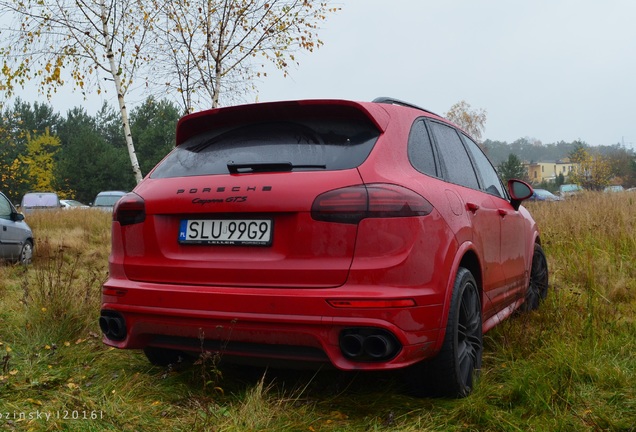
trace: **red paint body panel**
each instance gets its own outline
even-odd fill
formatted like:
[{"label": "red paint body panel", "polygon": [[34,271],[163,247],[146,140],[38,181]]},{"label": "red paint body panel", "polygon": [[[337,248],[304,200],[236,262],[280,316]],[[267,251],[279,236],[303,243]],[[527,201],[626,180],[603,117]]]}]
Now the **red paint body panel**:
[{"label": "red paint body panel", "polygon": [[[524,207],[515,210],[507,197],[501,198],[420,173],[409,160],[408,147],[411,125],[420,118],[442,119],[417,109],[374,103],[323,100],[268,103],[233,107],[192,114],[180,120],[177,131],[177,146],[185,146],[210,131],[278,121],[311,123],[318,120],[350,120],[376,135],[367,155],[356,166],[336,169],[318,167],[295,169],[278,166],[260,172],[257,164],[288,161],[258,160],[254,172],[155,178],[153,172],[136,187],[130,197],[144,207],[143,221],[133,223],[113,221],[109,279],[104,283],[102,311],[123,317],[127,331],[124,338],[104,337],[104,343],[120,348],[158,347],[198,352],[205,340],[205,349],[221,351],[226,357],[330,363],[343,370],[395,369],[405,367],[435,355],[443,341],[455,274],[460,266],[470,266],[482,293],[484,331],[489,329],[520,306],[527,286],[534,242],[539,240],[536,225]],[[392,207],[394,196],[368,197],[391,209],[384,213],[366,214],[359,219],[334,221],[314,215],[316,197],[325,193],[363,185],[396,185],[421,198],[422,210]],[[182,244],[177,241],[181,222],[190,219],[271,219],[274,237],[270,246]],[[342,353],[341,338],[349,329],[374,329],[395,339],[397,346],[387,359],[358,361]],[[359,301],[409,300],[413,307],[332,307],[328,300]],[[311,151],[322,152],[321,143]]]}]

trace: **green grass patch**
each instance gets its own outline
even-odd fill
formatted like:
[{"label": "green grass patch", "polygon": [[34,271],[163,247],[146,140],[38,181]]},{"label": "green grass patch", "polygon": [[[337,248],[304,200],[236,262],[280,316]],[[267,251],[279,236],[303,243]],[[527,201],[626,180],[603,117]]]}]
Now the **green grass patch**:
[{"label": "green grass patch", "polygon": [[477,389],[470,397],[460,400],[418,399],[408,396],[401,385],[402,373],[343,373],[331,370],[311,371],[281,371],[219,365],[215,356],[203,356],[193,364],[167,368],[152,367],[140,352],[116,350],[102,345],[98,324],[101,284],[106,278],[110,236],[110,215],[92,211],[65,212],[60,215],[33,215],[28,221],[37,236],[34,263],[28,267],[4,265],[0,267],[0,430],[135,431],[155,430],[192,431],[633,431],[636,424],[636,198],[629,194],[589,194],[562,202],[527,204],[540,226],[551,274],[549,296],[538,311],[516,316],[485,335],[484,363]]}]

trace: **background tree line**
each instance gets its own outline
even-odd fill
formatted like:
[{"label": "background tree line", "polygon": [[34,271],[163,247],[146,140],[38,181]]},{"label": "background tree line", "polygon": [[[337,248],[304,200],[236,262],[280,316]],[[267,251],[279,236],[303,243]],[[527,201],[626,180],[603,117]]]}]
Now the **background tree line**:
[{"label": "background tree line", "polygon": [[[95,115],[90,115],[81,107],[72,108],[64,115],[57,113],[49,104],[31,103],[18,99],[0,113],[0,189],[16,204],[27,191],[56,191],[63,197],[90,203],[100,190],[131,190],[137,181],[130,171],[131,167],[119,111],[105,104]],[[535,140],[522,138],[509,144],[501,141],[485,140],[481,145],[504,181],[510,178],[524,178],[526,171],[522,162],[552,161],[567,158],[582,164],[583,169],[575,179],[560,178],[554,183],[539,186],[552,190],[568,180],[592,189],[601,189],[611,181],[627,187],[636,187],[636,156],[633,151],[619,145],[592,147],[582,141],[560,142],[545,145]],[[176,124],[184,109],[170,101],[148,97],[142,104],[132,109],[130,116],[130,130],[136,141],[135,145],[142,172],[147,173],[174,147]],[[476,134],[484,129],[485,111],[477,110],[480,121],[465,124],[465,118],[473,118],[470,106],[463,101],[446,115]]]},{"label": "background tree line", "polygon": [[483,148],[494,165],[498,165],[507,160],[510,153],[514,154],[522,160],[529,162],[554,161],[568,158],[580,147],[586,148],[590,152],[610,157],[625,158],[636,157],[634,150],[627,148],[620,144],[592,146],[585,142],[580,140],[576,140],[571,142],[559,141],[555,143],[544,144],[541,142],[527,137],[525,138],[520,138],[511,143],[487,139],[483,143]]},{"label": "background tree line", "polygon": [[[136,184],[135,178],[131,175],[129,157],[123,134],[120,113],[105,104],[95,115],[90,115],[82,108],[71,109],[64,115],[56,113],[50,105],[16,100],[13,105],[3,110],[0,120],[0,189],[15,203],[19,203],[24,193],[33,190],[49,190],[58,192],[61,197],[73,198],[86,203],[92,202],[96,194],[102,190],[131,190]],[[179,107],[168,101],[155,99],[151,97],[130,112],[130,132],[135,136],[141,169],[146,173],[174,147],[176,123],[181,115]]]},{"label": "background tree line", "polygon": [[502,179],[517,178],[528,180],[524,163],[543,162],[549,162],[567,159],[571,162],[579,164],[579,168],[568,176],[561,175],[553,182],[544,182],[534,186],[556,191],[561,183],[575,183],[591,190],[600,190],[611,184],[619,184],[627,188],[636,186],[636,152],[619,144],[595,146],[591,146],[579,139],[569,143],[564,141],[545,145],[538,141],[525,138],[521,138],[509,144],[507,142],[487,140],[482,143],[483,148],[493,164],[497,167]]},{"label": "background tree line", "polygon": [[550,162],[563,161],[567,158],[572,163],[577,164],[576,169],[568,175],[559,174],[554,181],[544,181],[533,186],[555,191],[566,182],[577,184],[589,190],[602,190],[610,184],[621,185],[626,188],[636,187],[636,152],[620,144],[593,147],[580,140],[569,142],[562,141],[545,145],[539,140],[528,138],[521,138],[511,143],[489,140],[481,141],[488,113],[482,108],[472,108],[470,104],[463,100],[452,106],[445,116],[475,138],[498,171],[500,177],[504,183],[509,179],[514,178],[530,181],[525,163]]}]

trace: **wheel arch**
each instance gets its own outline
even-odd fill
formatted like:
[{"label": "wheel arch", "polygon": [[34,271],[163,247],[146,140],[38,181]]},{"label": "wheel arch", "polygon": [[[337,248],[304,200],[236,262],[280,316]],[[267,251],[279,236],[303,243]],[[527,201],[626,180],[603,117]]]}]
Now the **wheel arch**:
[{"label": "wheel arch", "polygon": [[447,288],[445,293],[443,313],[442,312],[440,331],[435,346],[435,353],[441,349],[446,333],[446,324],[448,319],[455,280],[459,269],[463,267],[470,271],[476,281],[480,299],[483,309],[483,278],[482,265],[472,243],[466,242],[457,251],[449,279],[447,282]]}]

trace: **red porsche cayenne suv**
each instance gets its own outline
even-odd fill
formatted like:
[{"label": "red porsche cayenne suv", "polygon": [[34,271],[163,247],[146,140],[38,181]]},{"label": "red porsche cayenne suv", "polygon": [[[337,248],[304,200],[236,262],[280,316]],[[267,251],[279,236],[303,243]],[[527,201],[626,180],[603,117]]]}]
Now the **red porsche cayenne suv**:
[{"label": "red porsche cayenne suv", "polygon": [[547,293],[548,271],[537,226],[521,202],[533,194],[530,185],[513,179],[504,187],[486,156],[466,133],[436,114],[397,100],[381,98],[374,101],[310,100],[251,104],[203,111],[182,117],[177,126],[176,147],[114,208],[109,276],[103,287],[100,323],[105,343],[117,348],[142,349],[153,364],[166,365],[187,353],[218,352],[224,360],[271,364],[330,364],[341,370],[376,370],[405,369],[416,393],[461,397],[470,393],[482,356],[482,334],[519,309],[535,309]]}]

